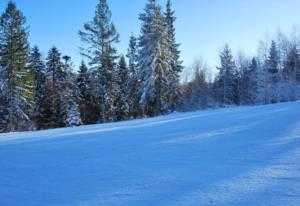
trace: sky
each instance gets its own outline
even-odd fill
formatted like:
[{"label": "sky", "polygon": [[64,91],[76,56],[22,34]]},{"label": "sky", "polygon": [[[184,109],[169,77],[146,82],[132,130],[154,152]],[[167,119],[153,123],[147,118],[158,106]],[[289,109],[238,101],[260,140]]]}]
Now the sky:
[{"label": "sky", "polygon": [[[252,55],[256,52],[259,40],[264,38],[266,34],[272,34],[280,29],[284,32],[289,32],[294,27],[300,24],[300,0],[173,0],[173,7],[176,12],[177,19],[176,24],[177,40],[181,44],[180,48],[182,51],[182,59],[187,67],[192,64],[195,60],[201,57],[206,61],[208,65],[215,67],[218,63],[218,54],[227,42],[235,54],[242,49],[248,54]],[[82,58],[79,53],[79,48],[82,44],[78,35],[78,31],[83,28],[83,24],[93,18],[96,4],[100,0],[14,0],[19,8],[27,18],[27,23],[30,27],[30,35],[29,39],[31,44],[39,46],[45,56],[52,46],[58,47],[62,53],[72,56],[74,64],[77,67]],[[140,22],[137,17],[143,10],[147,0],[108,0],[109,5],[113,15],[112,19],[120,35],[121,42],[117,45],[119,53],[126,53],[130,34],[139,35]],[[6,6],[8,0],[0,0],[0,12],[2,13]],[[164,9],[167,0],[159,0]]]}]

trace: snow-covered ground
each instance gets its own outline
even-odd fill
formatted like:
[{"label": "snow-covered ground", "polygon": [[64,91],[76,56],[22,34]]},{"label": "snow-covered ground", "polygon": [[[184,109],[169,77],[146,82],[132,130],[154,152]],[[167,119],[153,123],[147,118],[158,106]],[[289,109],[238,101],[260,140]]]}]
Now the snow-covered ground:
[{"label": "snow-covered ground", "polygon": [[287,103],[268,106],[233,108],[171,115],[157,118],[75,128],[13,134],[0,134],[0,206],[42,206],[46,205],[71,206],[204,206],[208,205],[277,206],[300,206],[300,103]]}]

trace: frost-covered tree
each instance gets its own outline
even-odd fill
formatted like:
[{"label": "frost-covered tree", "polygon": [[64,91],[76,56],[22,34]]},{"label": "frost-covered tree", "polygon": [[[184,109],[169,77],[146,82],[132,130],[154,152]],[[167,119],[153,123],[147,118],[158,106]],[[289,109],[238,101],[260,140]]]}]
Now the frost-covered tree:
[{"label": "frost-covered tree", "polygon": [[48,55],[46,59],[46,79],[47,85],[46,83],[47,99],[47,107],[45,116],[47,116],[47,121],[46,125],[51,128],[62,127],[64,126],[63,119],[61,115],[61,93],[63,89],[63,84],[66,77],[66,74],[64,70],[64,66],[62,62],[62,59],[60,51],[55,47],[54,47],[49,50]]},{"label": "frost-covered tree", "polygon": [[156,0],[148,0],[144,11],[139,18],[142,22],[141,34],[139,40],[139,61],[138,65],[139,69],[138,73],[139,79],[141,83],[140,92],[141,99],[140,102],[144,115],[153,116],[168,113],[171,109],[170,94],[172,93],[169,87],[168,75],[172,69],[169,48],[169,43],[166,30],[164,18],[161,12],[161,8],[157,4]]},{"label": "frost-covered tree", "polygon": [[236,82],[237,96],[237,102],[239,105],[243,104],[247,104],[245,103],[246,99],[246,94],[248,90],[247,86],[249,82],[249,79],[247,74],[249,67],[249,59],[246,57],[245,56],[243,52],[239,52],[238,56],[236,58],[236,76],[237,84]]},{"label": "frost-covered tree", "polygon": [[46,60],[46,76],[51,79],[52,82],[54,87],[59,87],[65,78],[65,74],[60,51],[55,47],[52,47],[49,51]]},{"label": "frost-covered tree", "polygon": [[176,20],[175,13],[176,12],[172,10],[172,7],[171,0],[168,0],[167,3],[166,8],[166,12],[164,13],[165,19],[166,29],[169,47],[170,57],[170,61],[172,69],[169,73],[168,76],[168,81],[170,90],[170,94],[171,110],[174,111],[179,103],[180,98],[179,89],[179,79],[180,75],[179,75],[183,68],[181,59],[180,58],[181,51],[179,49],[180,44],[177,43],[176,38],[176,32],[175,25],[174,25]]},{"label": "frost-covered tree", "polygon": [[69,104],[70,108],[68,108],[67,112],[66,125],[66,126],[71,127],[79,126],[83,124],[81,119],[80,117],[80,113],[78,109],[78,105],[77,107],[76,104]]},{"label": "frost-covered tree", "polygon": [[80,66],[79,69],[79,73],[76,82],[77,82],[78,94],[78,104],[81,116],[81,118],[84,124],[91,124],[96,122],[97,120],[95,113],[96,108],[94,103],[92,85],[90,74],[87,65],[82,61]]},{"label": "frost-covered tree", "polygon": [[236,65],[231,51],[228,45],[227,44],[222,52],[221,51],[220,58],[221,65],[222,66],[218,67],[219,72],[217,80],[218,82],[218,98],[221,104],[229,105],[236,104],[237,104],[237,97],[236,99],[237,94],[236,85],[237,81],[236,76]]},{"label": "frost-covered tree", "polygon": [[115,100],[114,104],[115,108],[114,113],[115,120],[120,120],[127,119],[130,117],[129,112],[129,107],[128,102],[129,104],[128,98],[129,90],[128,86],[129,72],[126,61],[124,56],[121,56],[121,57],[118,64],[117,83],[116,87],[115,88]]},{"label": "frost-covered tree", "polygon": [[62,90],[60,96],[60,116],[62,119],[64,126],[70,127],[82,125],[82,121],[81,118],[77,101],[78,101],[77,87],[75,79],[75,75],[72,72],[72,68],[71,57],[67,56],[63,56],[64,63],[63,66],[63,70],[65,74],[65,78],[62,84],[63,85]]},{"label": "frost-covered tree", "polygon": [[257,104],[258,86],[258,81],[259,69],[257,61],[254,57],[251,61],[250,65],[248,66],[244,72],[243,84],[243,88],[242,88],[244,92],[243,93],[243,104],[249,105],[253,105]]},{"label": "frost-covered tree", "polygon": [[300,77],[300,55],[298,50],[296,46],[293,46],[288,53],[287,57],[284,63],[283,72],[282,84],[284,85],[284,88],[281,95],[285,94],[285,96],[282,100],[289,101],[294,101],[300,98],[299,94],[300,95],[299,89]]},{"label": "frost-covered tree", "polygon": [[128,59],[129,64],[128,66],[130,70],[131,75],[134,75],[136,72],[137,65],[138,59],[138,45],[137,38],[132,34],[129,39],[129,46],[127,50],[127,54],[126,56]]},{"label": "frost-covered tree", "polygon": [[35,121],[37,129],[39,129],[43,127],[44,118],[44,109],[46,96],[45,89],[46,76],[45,73],[46,72],[45,68],[45,64],[42,58],[42,56],[38,47],[36,45],[31,51],[29,61],[29,68],[32,70],[34,78],[34,109],[33,120]]},{"label": "frost-covered tree", "polygon": [[266,98],[267,104],[272,103],[277,103],[279,100],[279,84],[280,78],[279,69],[280,63],[279,54],[277,48],[276,42],[274,41],[272,41],[271,46],[269,53],[268,59],[266,61],[265,65],[267,82],[266,87],[267,91],[266,92]]},{"label": "frost-covered tree", "polygon": [[4,132],[7,130],[7,126],[9,121],[8,108],[7,110],[8,101],[7,97],[5,95],[7,91],[6,85],[7,87],[6,80],[4,74],[4,67],[3,69],[0,65],[0,132]]},{"label": "frost-covered tree", "polygon": [[191,81],[187,83],[183,86],[183,95],[182,100],[183,108],[187,110],[204,109],[208,107],[209,101],[209,85],[207,81],[206,66],[202,61],[198,60],[192,65],[190,69],[193,74]]},{"label": "frost-covered tree", "polygon": [[140,114],[140,109],[139,102],[140,98],[138,89],[141,82],[138,81],[137,71],[138,67],[137,68],[138,60],[138,45],[137,38],[133,35],[131,35],[129,41],[129,46],[127,51],[127,55],[126,55],[129,61],[129,73],[127,85],[128,93],[128,97],[127,97],[129,108],[129,113],[131,117],[135,118],[139,116]]},{"label": "frost-covered tree", "polygon": [[29,52],[28,35],[29,34],[28,29],[25,25],[26,23],[26,19],[20,10],[18,10],[15,4],[10,0],[6,9],[0,18],[0,66],[1,70],[0,73],[1,91],[0,96],[1,102],[0,108],[1,116],[0,118],[1,126],[0,131],[15,131],[28,129],[30,126],[30,116],[32,111],[33,91],[32,83],[33,85],[32,73],[26,67]]},{"label": "frost-covered tree", "polygon": [[81,38],[84,43],[88,46],[82,50],[82,54],[89,59],[89,64],[94,72],[95,78],[93,78],[95,86],[96,92],[97,101],[99,109],[99,113],[98,122],[104,122],[111,119],[112,110],[112,106],[114,101],[113,80],[113,74],[116,67],[116,61],[118,58],[117,52],[115,47],[115,43],[119,42],[119,35],[111,19],[112,15],[106,0],[100,0],[96,8],[95,15],[92,21],[88,22],[84,25],[84,30],[79,32]]}]

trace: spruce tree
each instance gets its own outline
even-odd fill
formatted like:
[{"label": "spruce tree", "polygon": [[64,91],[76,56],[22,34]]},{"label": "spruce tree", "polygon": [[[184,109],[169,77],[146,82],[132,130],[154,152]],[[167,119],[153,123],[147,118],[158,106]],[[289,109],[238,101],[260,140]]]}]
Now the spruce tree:
[{"label": "spruce tree", "polygon": [[112,106],[114,101],[113,82],[113,74],[116,68],[116,61],[118,58],[117,52],[114,44],[119,42],[119,35],[114,25],[111,20],[112,15],[106,0],[99,0],[93,20],[89,22],[84,25],[84,31],[79,32],[81,38],[83,42],[87,44],[86,48],[82,50],[82,54],[89,59],[89,64],[94,71],[95,79],[94,77],[95,82],[94,83],[95,85],[97,101],[99,109],[99,113],[98,122],[104,122],[111,119],[112,110]]},{"label": "spruce tree", "polygon": [[54,47],[49,50],[48,55],[46,59],[46,82],[47,87],[45,88],[47,92],[47,107],[45,116],[47,116],[48,123],[46,123],[48,127],[52,128],[63,127],[64,125],[64,120],[62,116],[61,115],[62,112],[60,107],[61,105],[61,97],[63,89],[63,83],[65,79],[66,75],[64,70],[64,66],[62,62],[62,59],[60,51],[55,47]]},{"label": "spruce tree", "polygon": [[10,0],[6,9],[0,19],[0,58],[1,78],[0,82],[2,82],[0,98],[1,100],[0,110],[1,114],[1,126],[0,130],[5,131],[15,131],[27,129],[30,127],[30,116],[32,112],[32,106],[33,96],[32,85],[33,83],[32,74],[29,69],[26,68],[29,50],[28,37],[29,34],[28,29],[25,25],[26,23],[26,19],[20,10],[18,10],[15,4]]},{"label": "spruce tree", "polygon": [[87,66],[83,60],[79,68],[79,72],[76,82],[77,80],[78,96],[78,104],[83,124],[89,124],[96,123],[97,119],[95,119],[95,110],[96,110],[92,92],[92,87],[90,74]]},{"label": "spruce tree", "polygon": [[128,81],[129,77],[129,72],[126,61],[124,56],[121,56],[121,57],[118,64],[118,73],[117,80],[118,86],[117,84],[115,88],[116,90],[116,97],[114,105],[115,106],[115,110],[114,117],[115,115],[115,120],[121,120],[128,119],[130,115],[129,114],[129,107],[128,103],[129,103],[128,99],[129,95]]},{"label": "spruce tree", "polygon": [[266,61],[265,65],[266,65],[267,83],[266,87],[267,91],[266,96],[267,104],[272,103],[277,103],[279,100],[278,94],[279,92],[279,83],[280,79],[279,68],[280,63],[279,58],[279,54],[276,43],[275,41],[272,41],[271,46],[269,53],[268,59]]},{"label": "spruce tree", "polygon": [[244,93],[243,98],[243,104],[250,105],[254,105],[257,103],[258,87],[258,64],[255,58],[253,58],[250,65],[247,68],[244,73],[243,84],[243,89]]},{"label": "spruce tree", "polygon": [[45,92],[45,84],[46,80],[45,69],[45,64],[43,60],[42,61],[42,56],[38,47],[36,45],[32,50],[30,54],[29,62],[29,66],[33,73],[34,77],[34,90],[35,88],[34,97],[34,102],[35,104],[34,109],[34,113],[33,118],[36,124],[37,129],[43,128],[44,123],[44,113],[45,99],[47,94]]},{"label": "spruce tree", "polygon": [[80,115],[78,104],[78,92],[76,83],[75,78],[75,76],[72,71],[72,66],[71,57],[66,55],[62,57],[64,61],[63,67],[64,75],[65,73],[65,78],[62,84],[63,85],[60,96],[60,118],[62,118],[63,126],[71,127],[76,126],[82,125],[82,121]]},{"label": "spruce tree", "polygon": [[179,103],[180,98],[179,89],[179,81],[180,73],[183,69],[182,62],[180,59],[180,53],[181,53],[179,49],[180,43],[179,45],[176,41],[176,36],[175,25],[174,25],[176,20],[175,13],[172,9],[172,7],[171,0],[168,0],[167,2],[165,15],[165,19],[166,29],[169,47],[171,65],[172,67],[168,75],[168,79],[171,95],[170,93],[171,110],[174,111],[176,107]]},{"label": "spruce tree", "polygon": [[65,73],[62,61],[61,53],[60,52],[56,47],[52,47],[49,51],[46,60],[46,76],[51,80],[54,87],[59,87],[65,78]]},{"label": "spruce tree", "polygon": [[222,52],[221,51],[220,58],[221,66],[217,69],[219,70],[218,83],[218,93],[219,97],[218,97],[221,104],[229,105],[236,104],[237,104],[236,97],[237,93],[236,86],[237,81],[236,80],[236,68],[235,61],[234,61],[232,53],[228,45],[227,44]]},{"label": "spruce tree", "polygon": [[144,11],[140,16],[142,23],[141,35],[139,39],[139,44],[140,48],[139,53],[139,79],[142,83],[140,90],[141,98],[140,102],[144,114],[148,116],[153,116],[168,113],[171,109],[170,94],[172,94],[169,86],[168,75],[172,69],[171,64],[171,60],[169,50],[169,43],[166,31],[164,18],[161,12],[161,8],[157,4],[155,0],[149,0]]},{"label": "spruce tree", "polygon": [[137,38],[132,34],[129,39],[129,46],[128,48],[126,58],[127,56],[129,64],[128,66],[130,70],[131,75],[134,75],[136,73],[136,69],[138,60],[138,45]]},{"label": "spruce tree", "polygon": [[137,38],[133,35],[131,35],[129,41],[129,47],[126,55],[129,61],[129,75],[127,85],[128,93],[128,97],[129,113],[131,117],[135,118],[139,116],[140,114],[140,109],[139,102],[140,98],[138,89],[140,85],[141,82],[138,81],[137,71],[138,67],[137,68],[138,58],[138,45]]}]

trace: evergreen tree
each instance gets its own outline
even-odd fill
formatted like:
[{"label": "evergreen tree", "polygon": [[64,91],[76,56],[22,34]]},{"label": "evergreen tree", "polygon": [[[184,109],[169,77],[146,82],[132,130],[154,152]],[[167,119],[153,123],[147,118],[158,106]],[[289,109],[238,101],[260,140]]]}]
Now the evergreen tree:
[{"label": "evergreen tree", "polygon": [[243,84],[244,98],[243,103],[247,105],[254,105],[257,103],[258,87],[258,64],[255,58],[253,58],[250,65],[247,69],[244,74]]},{"label": "evergreen tree", "polygon": [[275,41],[272,41],[271,46],[269,53],[268,59],[266,60],[265,67],[266,65],[267,83],[266,87],[267,91],[266,96],[267,102],[265,103],[277,103],[279,99],[278,96],[279,91],[278,88],[280,79],[279,70],[279,66],[280,62],[279,59],[279,55]]},{"label": "evergreen tree", "polygon": [[236,104],[237,104],[237,97],[236,99],[237,94],[236,85],[237,81],[236,76],[236,67],[235,62],[233,58],[232,53],[228,45],[227,44],[222,52],[221,51],[220,57],[221,67],[218,68],[219,72],[218,81],[218,97],[221,104],[229,105]]},{"label": "evergreen tree", "polygon": [[81,118],[84,124],[91,124],[96,122],[98,118],[95,118],[95,112],[96,108],[95,106],[93,97],[92,92],[91,78],[90,77],[89,70],[83,60],[82,62],[79,69],[79,74],[77,80],[77,86],[79,95],[78,96],[78,103],[81,116]]},{"label": "evergreen tree", "polygon": [[181,53],[179,49],[180,43],[179,45],[176,41],[175,28],[175,24],[174,26],[176,20],[175,13],[172,9],[171,6],[172,8],[171,0],[168,0],[167,2],[165,15],[165,19],[166,29],[169,47],[171,65],[172,69],[169,73],[168,75],[168,79],[170,91],[171,92],[170,97],[171,106],[171,110],[174,111],[176,107],[179,103],[180,97],[179,99],[180,94],[179,93],[179,75],[183,68],[182,63],[180,59],[180,53]]},{"label": "evergreen tree", "polygon": [[137,71],[138,55],[138,45],[137,40],[135,36],[131,35],[129,42],[129,47],[127,53],[127,57],[129,61],[129,75],[127,84],[128,94],[127,100],[128,100],[129,109],[129,113],[131,117],[135,118],[139,116],[140,110],[139,102],[140,98],[138,89],[140,85],[141,82],[138,81]]},{"label": "evergreen tree", "polygon": [[294,101],[298,99],[300,93],[298,92],[300,79],[300,55],[298,50],[296,46],[293,46],[288,53],[286,61],[284,62],[283,75],[283,84],[285,85],[284,90],[282,93],[287,95],[284,100]]},{"label": "evergreen tree", "polygon": [[129,66],[130,72],[132,76],[135,74],[138,60],[138,47],[137,38],[133,35],[131,35],[129,39],[129,46],[127,51],[127,55],[126,55],[129,61]]},{"label": "evergreen tree", "polygon": [[60,97],[60,116],[62,119],[64,126],[70,127],[82,125],[82,121],[80,115],[79,108],[77,102],[78,98],[76,85],[75,76],[72,72],[72,68],[71,57],[67,56],[63,56],[64,62],[63,66],[63,70],[65,74],[65,78],[63,82],[63,85]]},{"label": "evergreen tree", "polygon": [[33,71],[34,79],[34,86],[35,90],[34,101],[35,102],[34,113],[33,117],[35,122],[38,129],[43,128],[44,117],[44,113],[45,95],[47,95],[45,92],[45,80],[46,82],[45,73],[45,65],[38,47],[34,47],[30,53],[29,64],[30,69]]},{"label": "evergreen tree", "polygon": [[89,59],[89,63],[95,75],[94,82],[95,85],[97,101],[100,113],[98,118],[100,122],[104,122],[111,119],[112,110],[112,106],[114,101],[113,80],[113,74],[116,68],[116,59],[118,58],[116,49],[113,45],[119,41],[119,36],[114,25],[111,20],[111,11],[110,11],[106,0],[99,0],[93,20],[89,22],[84,25],[84,31],[80,31],[79,33],[83,42],[87,44],[87,48],[82,50],[82,54]]},{"label": "evergreen tree", "polygon": [[1,78],[0,82],[2,82],[0,98],[1,99],[0,112],[2,113],[0,118],[1,126],[0,130],[5,131],[15,131],[27,129],[30,127],[30,117],[32,109],[33,93],[32,88],[33,81],[31,72],[26,67],[29,52],[28,37],[28,29],[25,25],[26,23],[26,19],[20,10],[18,10],[15,4],[10,0],[6,9],[0,19],[0,58]]},{"label": "evergreen tree", "polygon": [[64,125],[63,117],[61,115],[61,95],[63,89],[63,85],[66,75],[64,69],[63,62],[62,64],[61,54],[57,48],[55,47],[54,47],[49,50],[48,55],[46,59],[46,75],[47,87],[45,88],[47,92],[47,99],[46,101],[47,103],[45,111],[48,113],[44,115],[47,116],[47,123],[44,123],[50,128],[52,128],[63,127]]},{"label": "evergreen tree", "polygon": [[118,84],[116,88],[115,110],[115,120],[119,120],[128,119],[130,115],[129,116],[128,93],[128,85],[129,73],[125,58],[126,57],[122,56],[121,57],[118,64],[118,81],[117,79]]},{"label": "evergreen tree", "polygon": [[46,65],[46,76],[51,80],[54,87],[59,87],[62,83],[65,78],[65,73],[62,61],[61,53],[60,52],[56,47],[52,47],[49,51],[46,60],[47,60]]},{"label": "evergreen tree", "polygon": [[7,84],[5,74],[5,70],[0,65],[0,132],[5,132],[7,129],[8,124],[9,120],[9,116],[7,107],[8,105],[8,98],[6,97],[7,91]]},{"label": "evergreen tree", "polygon": [[168,113],[171,109],[170,94],[172,94],[169,87],[168,75],[172,69],[171,64],[171,60],[169,50],[169,43],[165,27],[165,22],[160,9],[155,0],[149,0],[144,11],[140,16],[142,23],[141,35],[139,39],[139,44],[140,48],[139,53],[139,64],[138,62],[139,70],[139,79],[142,83],[140,90],[141,98],[140,102],[142,107],[143,113],[148,116],[153,116]]},{"label": "evergreen tree", "polygon": [[80,113],[77,105],[72,103],[68,106],[70,106],[67,111],[66,125],[66,126],[71,127],[79,126],[83,124],[81,119],[80,117]]}]

